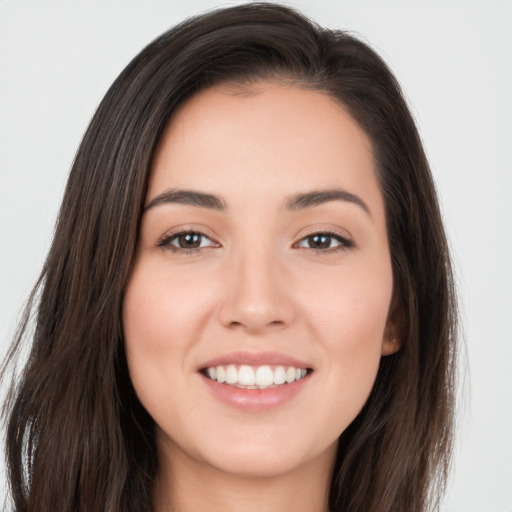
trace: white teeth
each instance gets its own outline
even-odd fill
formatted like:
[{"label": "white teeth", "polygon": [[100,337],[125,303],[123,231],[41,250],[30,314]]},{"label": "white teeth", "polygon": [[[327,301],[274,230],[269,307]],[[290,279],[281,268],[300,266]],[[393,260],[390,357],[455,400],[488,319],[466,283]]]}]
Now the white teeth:
[{"label": "white teeth", "polygon": [[216,378],[217,382],[221,383],[225,382],[226,378],[225,375],[225,371],[223,367],[222,366],[218,366],[217,368],[216,366]]},{"label": "white teeth", "polygon": [[295,379],[296,372],[294,367],[289,367],[286,372],[286,382],[290,383],[294,381]]},{"label": "white teeth", "polygon": [[278,366],[274,371],[274,384],[279,385],[283,384],[286,380],[286,372],[283,366]]},{"label": "white teeth", "polygon": [[255,385],[256,380],[255,379],[255,373],[252,367],[245,365],[240,367],[238,374],[238,384],[246,386],[251,386]]},{"label": "white teeth", "polygon": [[205,373],[209,378],[218,382],[238,387],[250,389],[264,389],[281,385],[299,380],[307,375],[308,371],[304,368],[286,367],[281,365],[273,368],[269,365],[263,365],[258,367],[254,367],[247,365],[242,365],[238,367],[233,364],[225,366],[219,366],[207,368]]},{"label": "white teeth", "polygon": [[273,384],[273,379],[274,377],[272,369],[267,365],[258,368],[256,372],[256,385],[261,386],[269,386]]},{"label": "white teeth", "polygon": [[228,384],[234,384],[238,382],[238,372],[235,366],[233,365],[228,365],[226,369],[225,376],[225,382]]}]

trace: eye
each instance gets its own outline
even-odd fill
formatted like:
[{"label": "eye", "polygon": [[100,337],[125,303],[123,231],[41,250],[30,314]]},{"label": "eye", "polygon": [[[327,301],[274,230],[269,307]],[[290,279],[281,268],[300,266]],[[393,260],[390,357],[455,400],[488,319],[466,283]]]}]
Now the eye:
[{"label": "eye", "polygon": [[208,247],[217,247],[218,245],[203,233],[195,231],[182,231],[165,235],[158,243],[158,247],[165,248],[175,252],[192,252]]},{"label": "eye", "polygon": [[354,246],[354,242],[336,233],[326,232],[319,232],[317,233],[313,233],[300,240],[295,246],[298,247],[315,250],[319,252],[335,252],[348,249]]}]

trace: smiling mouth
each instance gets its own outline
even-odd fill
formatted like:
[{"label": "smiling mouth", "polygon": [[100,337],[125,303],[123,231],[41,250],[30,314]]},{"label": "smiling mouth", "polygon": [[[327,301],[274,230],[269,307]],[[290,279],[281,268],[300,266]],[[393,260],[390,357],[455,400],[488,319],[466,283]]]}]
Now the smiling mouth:
[{"label": "smiling mouth", "polygon": [[291,366],[275,365],[263,365],[259,366],[239,365],[230,364],[230,365],[221,365],[204,368],[201,372],[204,376],[216,382],[241,389],[268,389],[286,385],[302,379],[308,376],[313,370],[309,368],[299,368]]}]

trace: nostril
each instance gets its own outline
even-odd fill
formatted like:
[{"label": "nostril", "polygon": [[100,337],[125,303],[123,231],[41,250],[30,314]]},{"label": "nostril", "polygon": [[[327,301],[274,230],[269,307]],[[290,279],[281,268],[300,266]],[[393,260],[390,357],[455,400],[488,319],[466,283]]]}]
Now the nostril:
[{"label": "nostril", "polygon": [[268,327],[268,328],[273,329],[271,328],[278,329],[279,329],[285,326],[286,324],[285,322],[280,320],[276,320],[276,321],[269,322]]}]

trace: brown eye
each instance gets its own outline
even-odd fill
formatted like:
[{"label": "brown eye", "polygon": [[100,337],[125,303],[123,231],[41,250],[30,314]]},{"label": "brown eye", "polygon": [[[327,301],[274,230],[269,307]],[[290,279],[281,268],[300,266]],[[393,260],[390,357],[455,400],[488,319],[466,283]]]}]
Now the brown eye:
[{"label": "brown eye", "polygon": [[217,244],[204,234],[200,232],[188,231],[171,234],[166,236],[158,243],[159,247],[168,249],[174,252],[192,252],[204,248],[217,246]]},{"label": "brown eye", "polygon": [[332,237],[326,234],[316,234],[307,237],[307,242],[308,240],[309,247],[317,249],[325,249],[331,247]]},{"label": "brown eye", "polygon": [[296,245],[297,247],[309,249],[325,252],[335,252],[339,250],[343,250],[348,249],[354,246],[354,242],[340,235],[327,232],[319,232],[307,236],[300,240]]},{"label": "brown eye", "polygon": [[187,233],[179,235],[175,238],[176,244],[173,244],[181,248],[188,249],[192,248],[192,249],[200,247],[201,243],[202,235],[195,233]]}]

